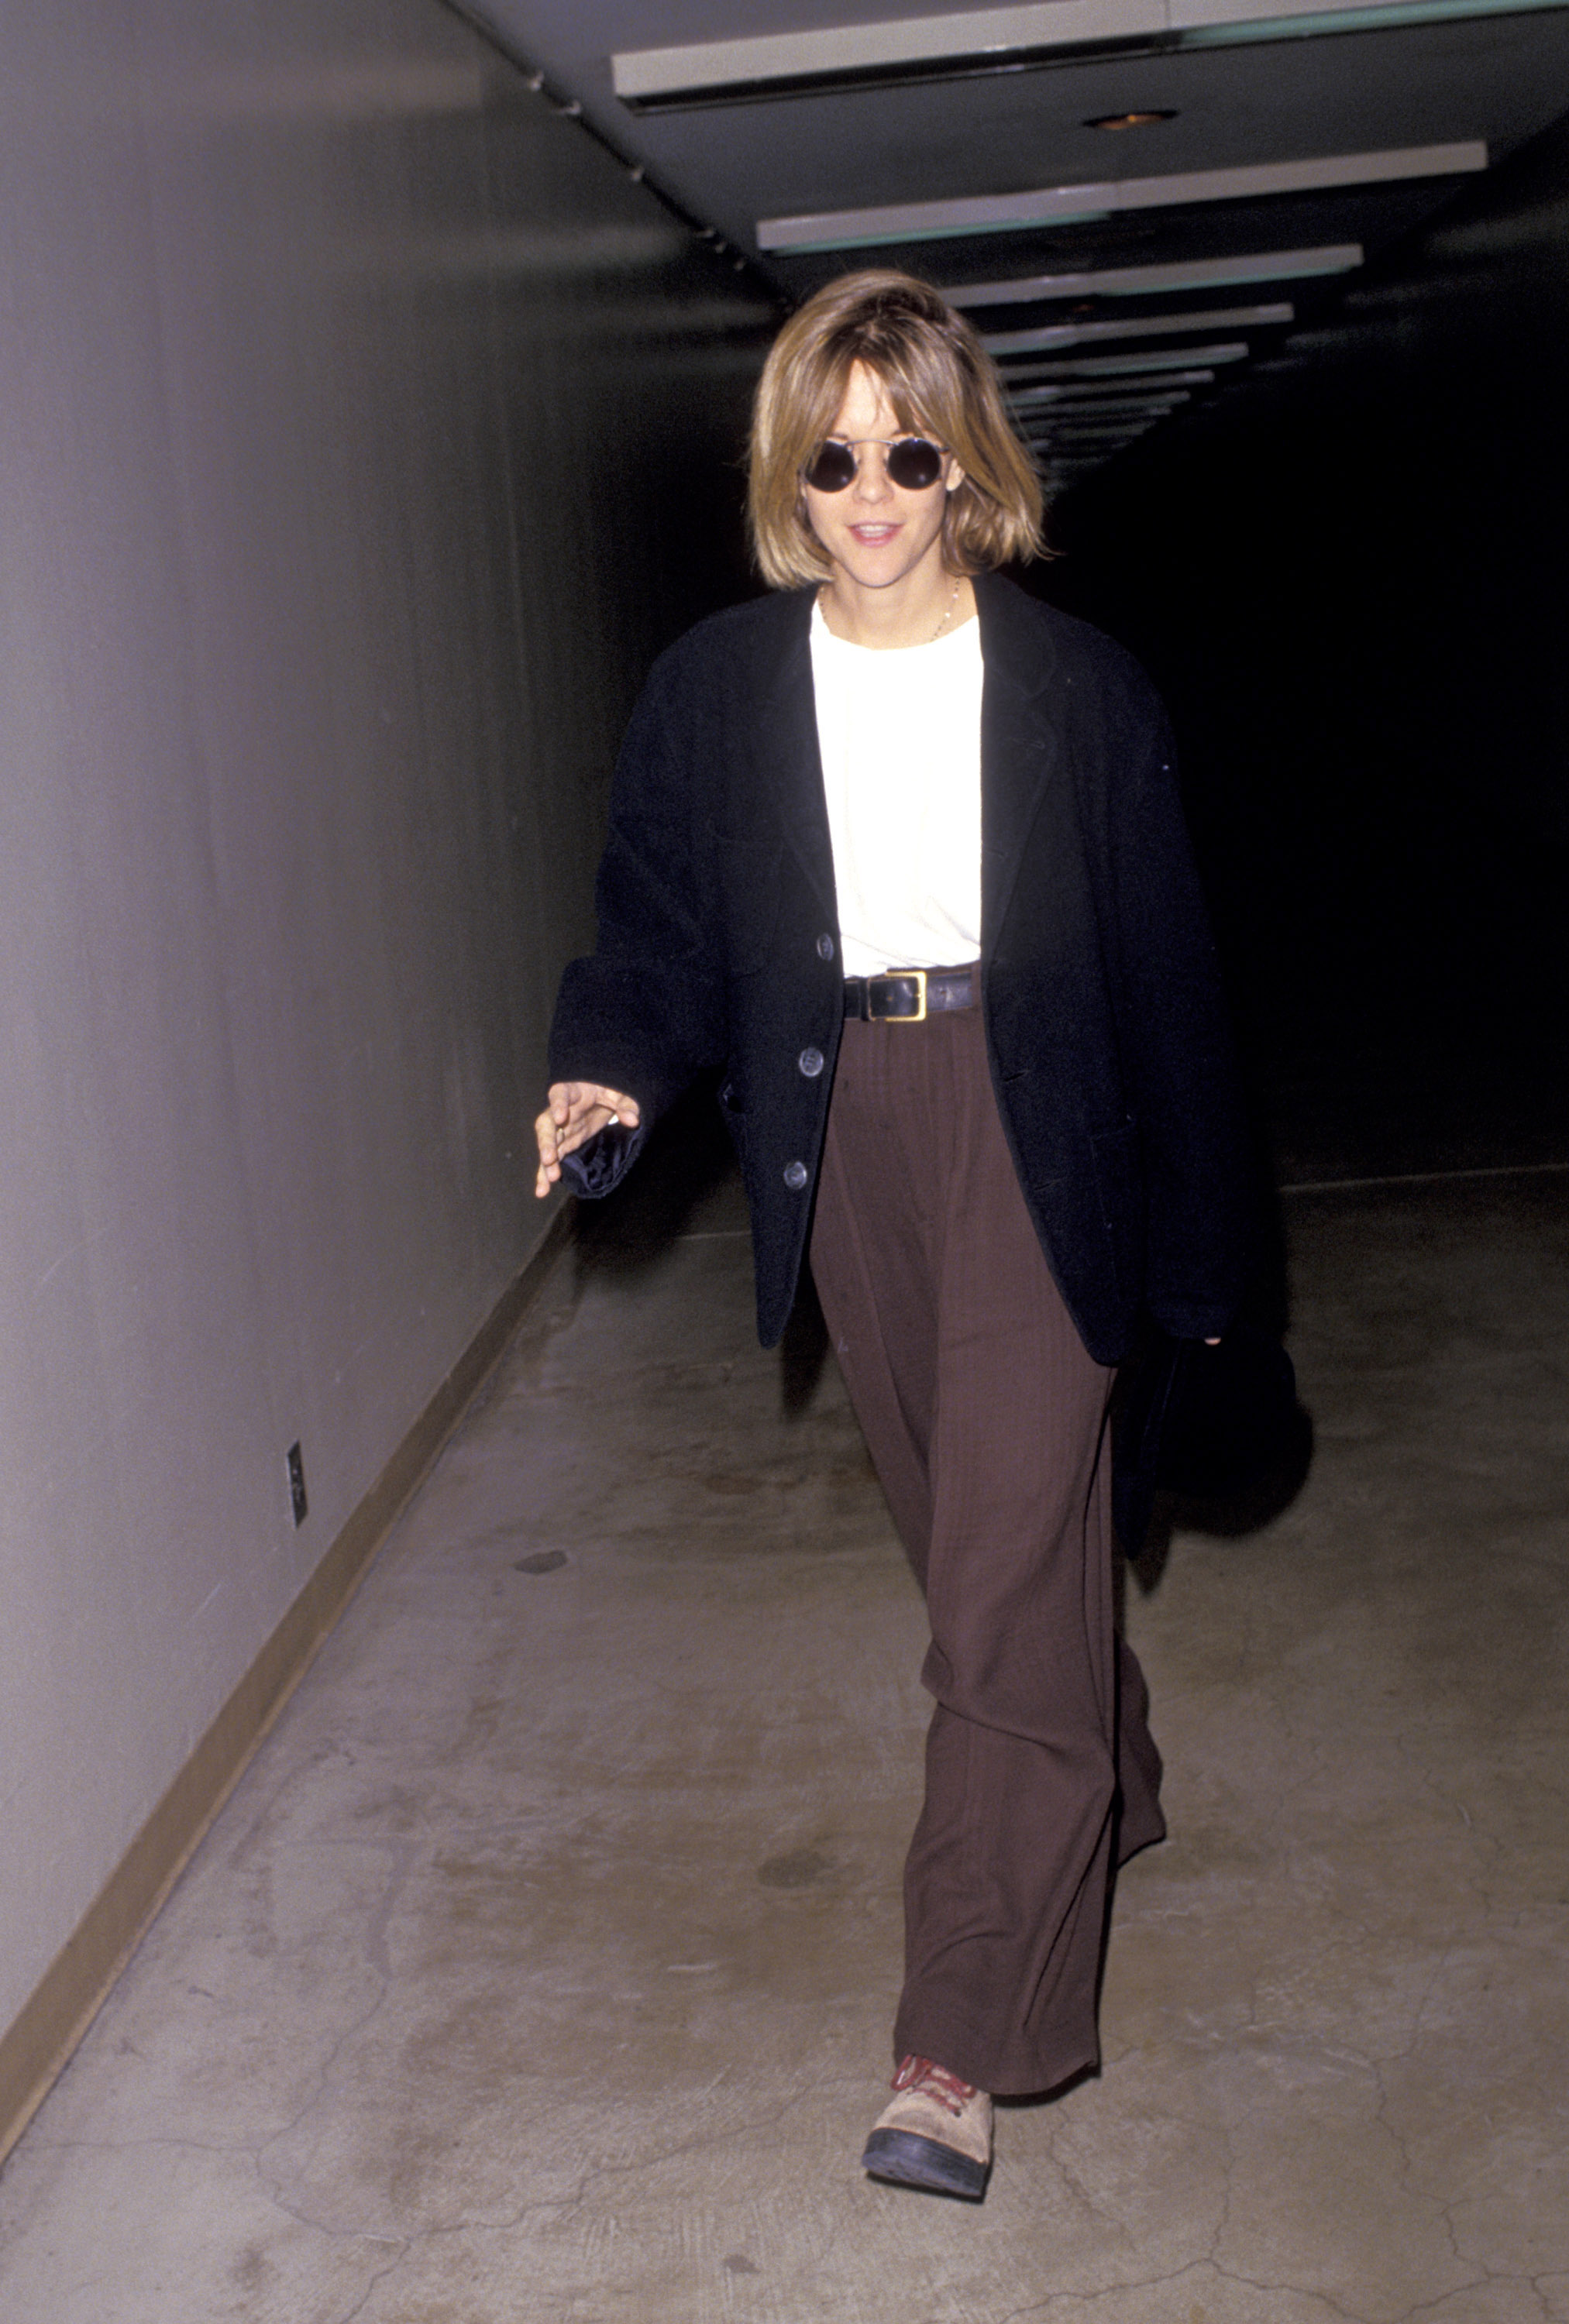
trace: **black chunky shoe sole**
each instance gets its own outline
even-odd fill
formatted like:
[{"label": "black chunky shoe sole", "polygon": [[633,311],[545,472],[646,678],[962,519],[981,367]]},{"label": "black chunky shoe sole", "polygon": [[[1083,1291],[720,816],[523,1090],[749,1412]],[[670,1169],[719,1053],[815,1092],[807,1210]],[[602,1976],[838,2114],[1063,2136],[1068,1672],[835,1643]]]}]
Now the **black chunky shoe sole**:
[{"label": "black chunky shoe sole", "polygon": [[872,2133],[862,2158],[862,2167],[871,2176],[887,2182],[976,2202],[983,2200],[989,2167],[938,2142],[907,2131],[885,2129]]}]

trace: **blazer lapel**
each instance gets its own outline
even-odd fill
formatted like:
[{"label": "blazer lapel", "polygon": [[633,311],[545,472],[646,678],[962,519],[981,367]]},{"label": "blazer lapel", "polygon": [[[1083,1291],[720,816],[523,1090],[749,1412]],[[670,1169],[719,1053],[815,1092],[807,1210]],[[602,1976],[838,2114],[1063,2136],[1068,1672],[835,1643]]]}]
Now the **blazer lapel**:
[{"label": "blazer lapel", "polygon": [[777,664],[763,689],[757,743],[759,775],[765,798],[771,803],[786,844],[801,865],[835,927],[837,908],[831,842],[817,732],[809,639],[816,591],[809,589],[780,597]]},{"label": "blazer lapel", "polygon": [[[1062,763],[1062,733],[1050,693],[1057,654],[1032,604],[1015,586],[988,573],[974,576],[984,672],[982,716],[983,953],[988,958],[1002,924],[1042,794]],[[809,640],[815,591],[806,590],[778,598],[778,628],[771,645],[771,667],[762,673],[756,762],[763,798],[771,808],[785,843],[799,862],[819,899],[836,923],[836,894],[817,725]]]},{"label": "blazer lapel", "polygon": [[989,960],[1007,912],[1029,835],[1044,791],[1062,763],[1062,733],[1050,693],[1056,654],[1029,601],[1018,589],[991,574],[974,576],[984,669],[982,721],[983,853],[983,954]]}]

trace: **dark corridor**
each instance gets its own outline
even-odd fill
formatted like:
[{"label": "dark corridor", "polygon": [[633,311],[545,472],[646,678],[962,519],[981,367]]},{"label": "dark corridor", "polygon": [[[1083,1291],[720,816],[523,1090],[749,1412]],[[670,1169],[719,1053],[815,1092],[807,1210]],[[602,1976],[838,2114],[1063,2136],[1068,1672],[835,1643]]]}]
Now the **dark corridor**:
[{"label": "dark corridor", "polygon": [[1167,694],[1177,729],[1189,803],[1254,1087],[1284,1182],[1564,1161],[1569,1156],[1569,132],[1560,127],[1390,256],[1300,354],[1255,367],[1246,388],[1127,453],[1062,503],[1059,563],[1037,568],[1033,586],[1133,645]]}]

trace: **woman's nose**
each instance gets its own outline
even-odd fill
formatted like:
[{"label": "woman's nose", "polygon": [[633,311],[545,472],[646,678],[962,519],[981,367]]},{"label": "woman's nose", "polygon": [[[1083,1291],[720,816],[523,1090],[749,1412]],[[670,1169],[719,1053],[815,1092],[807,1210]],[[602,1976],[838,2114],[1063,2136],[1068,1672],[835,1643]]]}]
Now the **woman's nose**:
[{"label": "woman's nose", "polygon": [[879,443],[864,443],[860,448],[855,484],[855,496],[859,502],[879,503],[890,495],[891,489],[886,468],[887,455],[885,447]]}]

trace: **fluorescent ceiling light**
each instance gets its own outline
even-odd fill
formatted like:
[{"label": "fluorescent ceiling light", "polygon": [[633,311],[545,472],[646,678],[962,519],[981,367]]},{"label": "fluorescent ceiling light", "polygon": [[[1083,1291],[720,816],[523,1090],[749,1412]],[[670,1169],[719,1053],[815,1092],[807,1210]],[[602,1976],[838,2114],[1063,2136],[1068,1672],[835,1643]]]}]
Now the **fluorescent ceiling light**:
[{"label": "fluorescent ceiling light", "polygon": [[1173,395],[1078,399],[1064,405],[1056,401],[1059,390],[1025,392],[1012,401],[1012,409],[1020,424],[1032,427],[1107,414],[1121,415],[1136,412],[1168,412],[1192,400],[1190,392],[1183,390]]},{"label": "fluorescent ceiling light", "polygon": [[1563,8],[1566,0],[1369,0],[1369,5],[1346,5],[1346,0],[1034,0],[1032,4],[619,52],[611,59],[614,93],[633,112],[743,103],[937,79],[1012,73],[1102,56],[1127,57],[1324,34],[1417,27],[1426,23]]},{"label": "fluorescent ceiling light", "polygon": [[1139,316],[1110,320],[1057,324],[984,337],[983,344],[994,357],[1122,339],[1173,336],[1229,327],[1242,327],[1288,324],[1295,319],[1295,308],[1288,302],[1274,302],[1244,307]]},{"label": "fluorescent ceiling light", "polygon": [[945,288],[941,294],[952,305],[961,309],[1048,300],[1082,296],[1134,296],[1181,289],[1197,290],[1318,277],[1352,271],[1364,263],[1361,244],[1343,244],[1255,254],[1036,275],[992,282]]},{"label": "fluorescent ceiling light", "polygon": [[[1016,406],[1028,397],[1051,402],[1066,399],[1097,399],[1135,392],[1140,383],[1122,377],[1087,379],[1071,377],[1059,383],[1010,389],[1010,401]],[[1149,382],[1149,392],[1161,395],[1214,383],[1216,374],[1209,368],[1170,373]],[[1048,365],[1042,373],[1027,372],[1018,374],[1021,381],[1039,377],[1055,377],[1057,367]],[[1266,363],[1260,369],[1271,367]]]},{"label": "fluorescent ceiling light", "polygon": [[1117,400],[1105,404],[1092,402],[1064,407],[1055,406],[1034,406],[1012,413],[1015,426],[1025,434],[1052,429],[1060,424],[1096,419],[1103,411],[1111,417],[1121,419],[1142,415],[1163,416],[1179,409],[1191,399],[1186,396],[1148,402],[1126,402]]},{"label": "fluorescent ceiling light", "polygon": [[1119,400],[1106,404],[1093,402],[1065,407],[1033,407],[1014,416],[1020,427],[1034,430],[1094,424],[1129,425],[1142,418],[1163,416],[1191,399],[1185,395],[1177,399],[1126,401]]},{"label": "fluorescent ceiling light", "polygon": [[1191,390],[1170,388],[1162,378],[1145,383],[1134,381],[1075,383],[1022,390],[1011,400],[1012,409],[1051,417],[1060,411],[1067,414],[1167,407],[1191,400]]},{"label": "fluorescent ceiling light", "polygon": [[[1132,375],[1177,370],[1187,364],[1215,365],[1245,360],[1250,353],[1247,342],[1238,341],[1177,351],[1127,355],[1074,358],[1030,366],[1005,374],[1004,383],[1008,389],[1028,382]],[[1188,383],[1188,374],[1184,371],[1182,383]],[[1207,381],[1213,371],[1199,375]]]},{"label": "fluorescent ceiling light", "polygon": [[1166,408],[1158,411],[1140,411],[1130,419],[1116,420],[1102,420],[1100,427],[1071,428],[1065,422],[1058,428],[1048,428],[1038,420],[1028,432],[1029,444],[1065,444],[1084,435],[1129,435],[1140,428],[1152,428],[1156,421],[1172,418]]},{"label": "fluorescent ceiling light", "polygon": [[1172,385],[1167,378],[1158,376],[1149,381],[1121,380],[1064,383],[1020,388],[1008,398],[1014,411],[1030,411],[1060,406],[1075,410],[1131,409],[1139,406],[1190,400],[1191,389]]},{"label": "fluorescent ceiling light", "polygon": [[[821,252],[1023,230],[1041,225],[1101,219],[1129,210],[1269,197],[1485,170],[1488,148],[1482,141],[1465,142],[1154,176],[1079,183],[1019,193],[799,215],[758,221],[757,238],[761,250]],[[1052,0],[1052,5],[1074,5],[1076,0]]]},{"label": "fluorescent ceiling light", "polygon": [[1048,436],[1051,440],[1064,442],[1088,442],[1112,437],[1125,438],[1144,431],[1163,415],[1158,414],[1137,420],[1112,420],[1103,422],[1088,421],[1072,426],[1065,425],[1058,429],[1040,431],[1042,438]]},{"label": "fluorescent ceiling light", "polygon": [[1138,438],[1126,438],[1100,443],[1066,447],[1042,446],[1036,447],[1036,459],[1048,464],[1055,470],[1075,466],[1095,464],[1112,458],[1136,442]]},{"label": "fluorescent ceiling light", "polygon": [[1147,40],[1168,30],[1163,0],[1035,0],[1035,5],[988,9],[617,53],[611,58],[614,94],[635,109],[657,100],[787,93],[793,83],[881,78],[911,68],[950,67],[973,57],[1001,62],[1024,50],[1060,48],[1066,42]]},{"label": "fluorescent ceiling light", "polygon": [[1026,440],[1033,444],[1064,445],[1111,435],[1125,435],[1141,432],[1172,415],[1165,409],[1117,422],[1103,423],[1099,429],[1085,429],[1037,425],[1026,432]]}]

